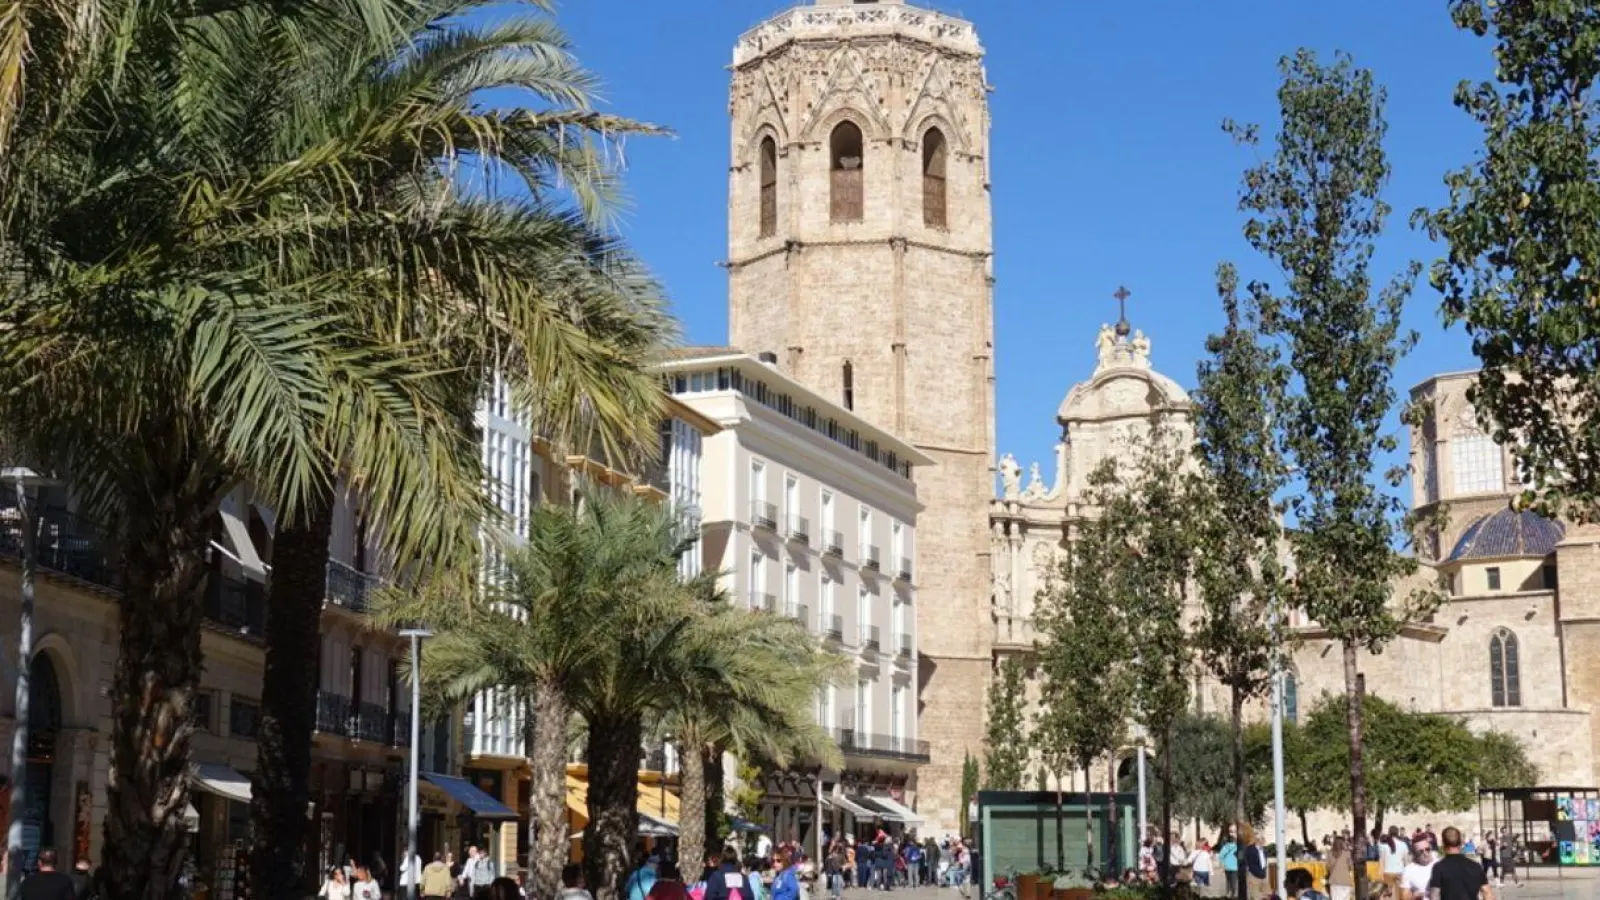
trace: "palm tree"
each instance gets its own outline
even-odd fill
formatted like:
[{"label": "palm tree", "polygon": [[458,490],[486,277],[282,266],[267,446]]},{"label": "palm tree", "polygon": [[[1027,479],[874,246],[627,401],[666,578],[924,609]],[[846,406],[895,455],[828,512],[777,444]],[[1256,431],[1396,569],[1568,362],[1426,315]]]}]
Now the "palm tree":
[{"label": "palm tree", "polygon": [[[613,188],[613,172],[593,147],[600,136],[647,129],[587,109],[592,78],[572,62],[565,39],[533,4],[502,10],[494,21],[474,26],[439,24],[460,11],[463,0],[387,0],[388,27],[356,45],[343,38],[285,43],[290,59],[270,68],[248,63],[228,81],[265,80],[267,91],[303,95],[303,103],[276,103],[266,124],[250,114],[253,91],[217,91],[218,118],[245,120],[275,135],[262,162],[284,187],[324,214],[280,264],[286,278],[340,264],[382,274],[358,290],[330,292],[321,297],[334,311],[400,347],[426,340],[442,357],[458,386],[444,415],[468,429],[479,386],[498,376],[508,379],[541,433],[564,443],[597,443],[615,456],[652,449],[661,386],[641,365],[671,334],[654,286],[601,228]],[[257,833],[272,837],[253,844],[252,882],[263,895],[293,894],[301,888],[315,694],[315,657],[334,497],[325,491],[300,518],[280,518],[275,544],[254,810]],[[364,494],[384,492],[381,476],[396,453],[371,434],[341,433],[327,450]],[[525,198],[485,197],[457,185],[454,170],[466,160],[512,174],[528,192]],[[504,115],[477,109],[472,98],[490,89],[511,90],[537,112]],[[228,59],[252,60],[260,43],[276,47],[275,33],[247,29]],[[574,200],[571,210],[554,197],[556,181]],[[456,566],[459,586],[476,568]],[[351,180],[364,186],[355,198],[343,186]],[[286,84],[276,71],[295,71]]]},{"label": "palm tree", "polygon": [[759,759],[783,768],[799,758],[835,768],[842,762],[837,745],[815,719],[813,707],[818,690],[850,668],[845,658],[823,651],[804,626],[789,618],[735,609],[720,595],[708,599],[706,615],[674,651],[684,656],[681,667],[686,675],[665,698],[658,728],[674,736],[680,751],[681,791],[678,847],[680,860],[690,866],[705,858],[707,797],[706,756],[728,750],[743,759]]},{"label": "palm tree", "polygon": [[525,545],[504,547],[501,575],[484,585],[483,601],[464,613],[455,597],[423,594],[387,594],[378,620],[388,622],[423,619],[434,623],[435,637],[426,644],[422,675],[434,694],[457,703],[493,687],[502,689],[533,712],[527,751],[533,780],[530,810],[535,841],[531,854],[536,895],[556,894],[569,848],[565,800],[565,762],[575,698],[588,689],[590,668],[628,638],[631,621],[660,613],[654,608],[675,602],[676,584],[660,577],[680,543],[672,516],[646,501],[601,490],[588,492],[581,508],[542,506],[531,516]]},{"label": "palm tree", "polygon": [[[49,28],[29,35],[33,73],[57,73],[56,94],[35,78],[30,96],[51,96],[43,114],[12,116],[0,224],[5,332],[0,337],[0,419],[25,426],[27,442],[69,470],[84,508],[110,524],[122,547],[121,642],[114,682],[112,761],[105,878],[108,896],[169,896],[181,866],[190,698],[199,677],[199,593],[213,514],[223,495],[246,482],[289,523],[314,523],[339,470],[363,487],[391,558],[465,564],[476,551],[477,471],[462,414],[463,352],[520,363],[526,351],[527,371],[556,371],[526,392],[546,411],[565,409],[594,419],[605,407],[574,391],[582,374],[616,364],[633,346],[591,339],[584,326],[628,320],[640,279],[609,264],[603,241],[566,218],[483,200],[440,203],[451,185],[433,165],[384,169],[386,182],[352,161],[376,164],[377,156],[340,155],[351,134],[297,118],[312,140],[288,141],[271,129],[275,104],[315,106],[313,92],[292,82],[307,34],[334,35],[319,46],[366,47],[389,12],[379,0],[306,2],[272,9],[106,0],[92,6],[104,25],[88,50]],[[369,141],[364,150],[408,148],[423,164],[441,158],[428,150],[474,130],[519,156],[541,145],[516,140],[504,117],[447,107],[419,120],[369,119],[391,142]],[[583,240],[500,265],[479,247],[517,255],[532,232],[563,229]],[[443,312],[470,310],[526,342],[472,342],[483,330],[445,328]],[[321,598],[322,581],[294,562],[290,540],[285,582]],[[580,320],[582,285],[622,286]],[[403,246],[414,249],[412,266],[387,268]],[[247,70],[266,71],[279,81],[240,79]],[[317,557],[315,538],[303,541],[304,557]],[[450,273],[475,273],[464,285]]]}]

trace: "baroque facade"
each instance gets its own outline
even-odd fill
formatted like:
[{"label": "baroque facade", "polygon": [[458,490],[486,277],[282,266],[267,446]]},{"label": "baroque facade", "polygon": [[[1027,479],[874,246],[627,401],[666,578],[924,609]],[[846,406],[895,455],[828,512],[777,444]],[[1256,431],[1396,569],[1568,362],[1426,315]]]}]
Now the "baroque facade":
[{"label": "baroque facade", "polygon": [[977,32],[970,23],[891,0],[870,3],[820,0],[777,15],[741,36],[734,47],[730,104],[729,298],[731,343],[749,353],[772,352],[795,380],[911,444],[934,461],[915,475],[925,526],[919,529],[919,604],[918,728],[931,745],[932,760],[919,773],[920,813],[935,830],[954,831],[960,823],[962,758],[981,752],[984,693],[992,660],[988,595],[987,505],[994,478],[991,242],[987,84]]},{"label": "baroque facade", "polygon": [[[1580,786],[1595,785],[1600,754],[1600,574],[1600,534],[1512,508],[1520,487],[1512,454],[1480,430],[1467,396],[1473,372],[1430,377],[1410,393],[1424,414],[1411,430],[1412,505],[1421,513],[1443,512],[1437,529],[1423,540],[1421,569],[1410,582],[1394,585],[1397,598],[1415,587],[1438,583],[1446,596],[1442,607],[1426,621],[1414,623],[1378,654],[1363,654],[1359,663],[1369,691],[1406,709],[1461,717],[1476,731],[1496,730],[1518,736],[1539,771],[1539,785]],[[1000,461],[1001,489],[991,508],[995,662],[1012,655],[1025,660],[1034,645],[1034,597],[1063,554],[1073,521],[1083,513],[1086,475],[1108,454],[1127,459],[1157,424],[1183,441],[1193,442],[1189,399],[1178,383],[1151,368],[1150,341],[1122,326],[1101,329],[1093,374],[1069,390],[1056,416],[1062,431],[1048,479],[1034,462],[1025,482],[1021,467],[1009,454]],[[1291,613],[1288,624],[1294,639],[1286,677],[1285,714],[1292,721],[1324,695],[1343,692],[1343,669],[1338,649],[1318,625]],[[1196,684],[1196,711],[1226,710],[1226,689],[1202,677]],[[1462,814],[1418,813],[1405,821],[1478,828],[1476,810]],[[1314,837],[1348,825],[1340,815],[1325,811],[1312,816],[1308,828]],[[1249,715],[1264,718],[1268,710],[1258,702]],[[1030,702],[1037,702],[1037,685],[1029,683]],[[1084,786],[1079,772],[1068,789]]]}]

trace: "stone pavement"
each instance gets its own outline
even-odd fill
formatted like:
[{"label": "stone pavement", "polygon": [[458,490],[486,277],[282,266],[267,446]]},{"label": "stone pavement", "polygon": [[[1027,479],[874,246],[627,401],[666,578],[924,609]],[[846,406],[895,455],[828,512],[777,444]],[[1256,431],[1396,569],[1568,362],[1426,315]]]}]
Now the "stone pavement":
[{"label": "stone pavement", "polygon": [[[1496,900],[1600,900],[1600,871],[1588,870],[1523,869],[1523,886],[1519,888],[1508,882],[1504,887],[1494,888]],[[941,889],[925,887],[916,889],[898,889],[888,894],[860,889],[849,889],[844,892],[843,900],[963,900],[958,892],[949,888]],[[810,894],[810,900],[829,900],[825,892]],[[974,887],[971,900],[980,900]]]}]

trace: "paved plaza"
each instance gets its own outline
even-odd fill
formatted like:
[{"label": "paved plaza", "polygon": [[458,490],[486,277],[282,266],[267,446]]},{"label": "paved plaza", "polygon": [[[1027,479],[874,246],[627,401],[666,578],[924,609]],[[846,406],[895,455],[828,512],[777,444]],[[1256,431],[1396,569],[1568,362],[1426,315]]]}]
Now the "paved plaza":
[{"label": "paved plaza", "polygon": [[[1496,900],[1600,900],[1600,871],[1537,869],[1524,871],[1523,887],[1508,884],[1496,890]],[[898,889],[888,894],[860,889],[845,890],[844,900],[866,900],[879,897],[883,900],[961,900],[961,896],[955,889],[924,887],[913,889]],[[826,900],[826,893],[819,891],[811,895],[812,900]],[[970,893],[972,900],[981,900],[975,885]]]}]

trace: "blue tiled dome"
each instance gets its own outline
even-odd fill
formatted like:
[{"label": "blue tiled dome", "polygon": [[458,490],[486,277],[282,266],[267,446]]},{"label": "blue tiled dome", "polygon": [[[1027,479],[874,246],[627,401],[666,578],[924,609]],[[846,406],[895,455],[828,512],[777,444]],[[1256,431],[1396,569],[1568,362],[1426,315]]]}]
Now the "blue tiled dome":
[{"label": "blue tiled dome", "polygon": [[1447,561],[1454,562],[1485,558],[1512,557],[1542,557],[1551,553],[1564,535],[1564,528],[1561,524],[1529,511],[1519,511],[1507,508],[1476,520],[1461,535]]}]

